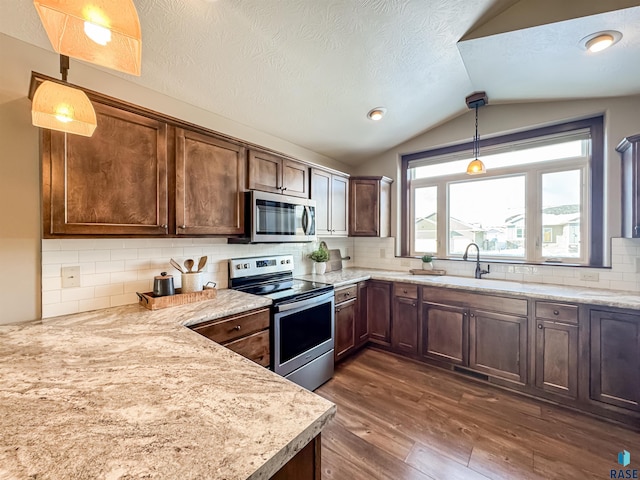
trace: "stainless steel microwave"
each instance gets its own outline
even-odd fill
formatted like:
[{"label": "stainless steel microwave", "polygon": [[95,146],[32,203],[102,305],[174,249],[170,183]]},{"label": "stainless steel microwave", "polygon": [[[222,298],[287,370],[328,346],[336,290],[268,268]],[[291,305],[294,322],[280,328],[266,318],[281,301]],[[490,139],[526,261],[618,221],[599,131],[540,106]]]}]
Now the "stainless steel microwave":
[{"label": "stainless steel microwave", "polygon": [[247,193],[246,204],[247,238],[239,241],[255,243],[308,242],[317,240],[315,224],[316,204],[315,200],[287,196],[253,190]]}]

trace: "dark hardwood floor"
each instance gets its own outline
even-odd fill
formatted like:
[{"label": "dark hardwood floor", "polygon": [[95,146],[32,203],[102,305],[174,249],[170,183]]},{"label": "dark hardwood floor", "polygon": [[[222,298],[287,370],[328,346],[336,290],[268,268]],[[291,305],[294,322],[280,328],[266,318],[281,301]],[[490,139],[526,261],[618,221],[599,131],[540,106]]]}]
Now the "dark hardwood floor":
[{"label": "dark hardwood floor", "polygon": [[610,479],[610,470],[617,468],[617,452],[625,449],[631,453],[632,460],[640,457],[640,434],[617,425],[455,376],[447,372],[368,347],[338,366],[334,378],[318,389],[316,393],[336,403],[338,410],[336,417],[322,433],[322,471],[324,480],[407,480],[440,479],[454,480],[519,479]]}]

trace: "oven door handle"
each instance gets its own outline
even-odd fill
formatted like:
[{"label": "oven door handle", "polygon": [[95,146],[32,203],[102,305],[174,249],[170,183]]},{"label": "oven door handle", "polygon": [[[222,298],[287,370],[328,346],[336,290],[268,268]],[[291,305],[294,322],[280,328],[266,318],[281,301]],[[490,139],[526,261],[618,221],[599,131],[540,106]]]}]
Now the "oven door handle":
[{"label": "oven door handle", "polygon": [[309,307],[324,303],[333,298],[335,292],[328,292],[328,293],[315,297],[299,301],[275,306],[276,312],[283,312],[300,308],[305,307]]}]

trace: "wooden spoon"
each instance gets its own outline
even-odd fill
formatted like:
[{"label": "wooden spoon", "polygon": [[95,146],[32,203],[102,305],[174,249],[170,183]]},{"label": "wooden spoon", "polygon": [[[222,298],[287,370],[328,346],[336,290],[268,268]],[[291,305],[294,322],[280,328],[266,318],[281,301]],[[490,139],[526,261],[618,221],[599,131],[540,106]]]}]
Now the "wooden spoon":
[{"label": "wooden spoon", "polygon": [[207,256],[203,256],[201,257],[200,258],[198,264],[197,272],[200,272],[205,266],[207,262],[208,257]]},{"label": "wooden spoon", "polygon": [[193,272],[194,260],[190,259],[186,259],[188,260],[185,260],[184,264],[189,273],[191,273]]},{"label": "wooden spoon", "polygon": [[181,266],[173,259],[170,259],[170,264],[175,268],[182,273],[185,273]]}]

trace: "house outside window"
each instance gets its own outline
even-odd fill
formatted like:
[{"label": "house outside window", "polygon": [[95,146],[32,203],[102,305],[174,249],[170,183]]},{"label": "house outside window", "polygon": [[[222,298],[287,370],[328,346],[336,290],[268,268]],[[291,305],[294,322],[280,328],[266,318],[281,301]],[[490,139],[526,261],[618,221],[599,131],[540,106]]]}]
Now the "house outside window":
[{"label": "house outside window", "polygon": [[484,258],[535,263],[549,262],[598,266],[602,264],[602,206],[603,202],[602,163],[602,116],[591,119],[491,139],[481,149],[481,157],[487,168],[486,175],[466,176],[465,169],[470,160],[471,150],[463,150],[464,145],[403,156],[403,219],[402,246],[404,255],[418,256],[425,253],[434,254],[439,258],[460,258],[469,243],[477,243]]}]

